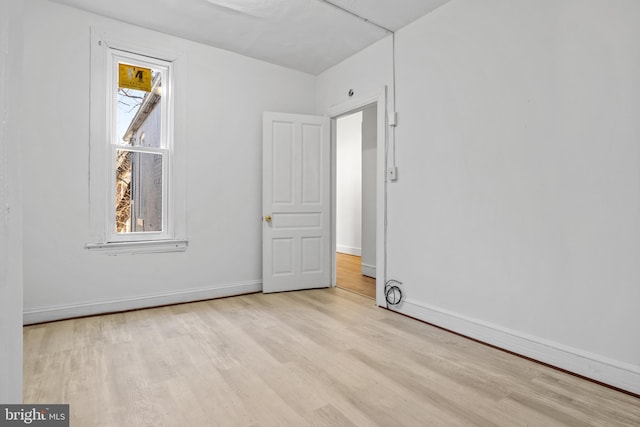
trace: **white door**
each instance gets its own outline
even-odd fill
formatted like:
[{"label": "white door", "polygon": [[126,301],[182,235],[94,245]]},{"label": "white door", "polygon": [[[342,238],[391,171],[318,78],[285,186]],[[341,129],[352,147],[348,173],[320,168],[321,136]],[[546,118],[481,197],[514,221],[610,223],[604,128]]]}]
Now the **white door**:
[{"label": "white door", "polygon": [[330,229],[330,118],[292,114],[265,112],[263,116],[263,293],[326,287],[331,286]]}]

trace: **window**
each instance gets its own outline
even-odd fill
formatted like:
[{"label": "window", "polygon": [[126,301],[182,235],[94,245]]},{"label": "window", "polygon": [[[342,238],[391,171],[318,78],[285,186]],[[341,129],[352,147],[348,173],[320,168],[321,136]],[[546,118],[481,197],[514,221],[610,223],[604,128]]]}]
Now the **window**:
[{"label": "window", "polygon": [[180,85],[176,84],[175,73],[181,62],[175,54],[160,53],[109,39],[93,31],[92,38],[90,177],[90,196],[93,242],[86,245],[87,249],[96,249],[120,252],[148,252],[186,249],[186,240],[184,234],[184,140],[176,141],[177,132],[182,126],[175,116]]},{"label": "window", "polygon": [[169,225],[167,220],[168,208],[167,202],[168,176],[171,163],[170,135],[167,129],[168,118],[171,113],[171,100],[166,89],[171,76],[171,63],[113,50],[110,55],[112,72],[111,97],[113,116],[111,127],[111,147],[113,205],[109,207],[110,214],[111,241],[149,240],[160,237],[167,238]]}]

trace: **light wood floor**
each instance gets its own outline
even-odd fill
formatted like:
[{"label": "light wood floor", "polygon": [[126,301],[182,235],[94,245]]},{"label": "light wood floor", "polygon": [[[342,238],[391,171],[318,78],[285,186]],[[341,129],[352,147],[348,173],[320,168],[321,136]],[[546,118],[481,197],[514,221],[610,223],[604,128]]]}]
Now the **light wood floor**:
[{"label": "light wood floor", "polygon": [[361,257],[342,253],[336,253],[336,286],[375,300],[376,294],[376,287],[375,279],[362,275],[361,261]]},{"label": "light wood floor", "polygon": [[640,400],[624,394],[511,355],[374,306],[364,297],[336,288],[265,295],[258,294],[25,327],[24,401],[32,403],[70,403],[71,426],[106,426],[456,426],[460,425],[539,426],[640,426]]}]

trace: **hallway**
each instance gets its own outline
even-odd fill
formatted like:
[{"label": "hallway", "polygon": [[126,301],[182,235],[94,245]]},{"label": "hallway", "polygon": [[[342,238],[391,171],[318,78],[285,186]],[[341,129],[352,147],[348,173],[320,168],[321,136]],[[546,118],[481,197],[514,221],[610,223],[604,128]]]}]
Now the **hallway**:
[{"label": "hallway", "polygon": [[342,253],[336,253],[336,286],[355,293],[375,300],[376,290],[375,288],[376,284],[376,279],[362,275],[361,268],[361,257]]}]

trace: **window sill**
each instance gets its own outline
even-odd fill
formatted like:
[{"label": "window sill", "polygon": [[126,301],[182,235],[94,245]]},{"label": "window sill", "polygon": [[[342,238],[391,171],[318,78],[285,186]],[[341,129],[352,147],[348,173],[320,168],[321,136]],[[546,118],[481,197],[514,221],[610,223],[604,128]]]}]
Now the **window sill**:
[{"label": "window sill", "polygon": [[85,244],[85,248],[91,252],[99,253],[107,255],[130,255],[156,253],[179,252],[183,252],[187,250],[188,240],[159,240],[156,241],[122,242],[98,243],[89,243]]}]

